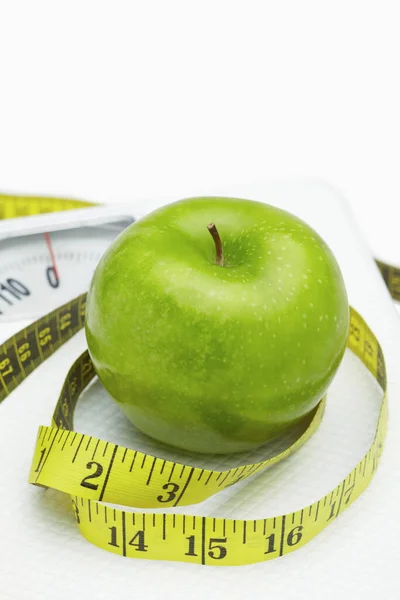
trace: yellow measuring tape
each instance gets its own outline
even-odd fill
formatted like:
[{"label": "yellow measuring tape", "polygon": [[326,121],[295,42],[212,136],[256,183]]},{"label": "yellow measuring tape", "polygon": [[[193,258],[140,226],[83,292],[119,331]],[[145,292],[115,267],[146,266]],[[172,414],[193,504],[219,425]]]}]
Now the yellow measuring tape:
[{"label": "yellow measuring tape", "polygon": [[[385,363],[382,350],[376,338],[360,315],[351,307],[348,346],[369,370],[382,388],[383,396],[374,439],[366,455],[332,491],[316,502],[292,513],[264,519],[226,519],[174,513],[173,507],[197,503],[289,456],[307,440],[317,428],[323,416],[324,400],[317,407],[306,430],[294,444],[278,455],[264,461],[223,471],[209,470],[170,461],[73,431],[73,413],[80,394],[96,375],[87,350],[72,366],[65,380],[53,416],[52,426],[39,428],[29,479],[32,484],[54,488],[70,494],[77,523],[83,535],[90,541],[101,548],[126,557],[179,561],[208,565],[242,565],[274,559],[303,546],[321,531],[361,494],[373,477],[381,454],[387,424],[387,389]],[[86,294],[84,294],[41,318],[6,341],[0,348],[0,402],[12,392],[29,374],[84,326]],[[20,200],[29,206],[29,214],[36,214],[45,206],[58,210],[65,207],[64,201],[35,198],[27,199],[0,196],[0,214],[10,217],[22,214]],[[400,299],[400,270],[380,262],[377,263],[394,299]],[[139,512],[110,507],[103,503],[124,505],[128,507],[165,509],[163,513]]]},{"label": "yellow measuring tape", "polygon": [[0,219],[14,218],[67,210],[71,210],[89,206],[93,206],[93,203],[71,199],[48,197],[24,196],[17,196],[0,194]]}]

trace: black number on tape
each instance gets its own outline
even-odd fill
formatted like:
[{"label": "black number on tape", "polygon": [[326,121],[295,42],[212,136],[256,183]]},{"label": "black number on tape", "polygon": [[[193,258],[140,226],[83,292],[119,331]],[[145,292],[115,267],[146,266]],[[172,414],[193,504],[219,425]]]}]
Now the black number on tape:
[{"label": "black number on tape", "polygon": [[299,543],[302,537],[302,534],[303,526],[297,526],[289,532],[287,539],[287,542],[288,546],[293,546]]},{"label": "black number on tape", "polygon": [[143,530],[137,532],[133,538],[129,541],[129,545],[132,546],[136,547],[136,550],[139,551],[146,552],[148,547],[145,543],[145,539],[144,532]]},{"label": "black number on tape", "polygon": [[109,529],[111,533],[111,541],[107,544],[115,547],[119,547],[119,545],[117,542],[117,527],[113,526],[114,527],[110,527]]},{"label": "black number on tape", "polygon": [[209,544],[209,548],[208,557],[218,560],[225,558],[227,554],[227,550],[225,546],[219,545],[227,543],[227,538],[210,538]]},{"label": "black number on tape", "polygon": [[170,482],[162,486],[162,489],[166,491],[168,495],[165,499],[162,495],[158,495],[157,499],[160,503],[161,502],[165,503],[173,501],[176,497],[176,495],[179,490],[179,485],[175,483]]},{"label": "black number on tape", "polygon": [[[146,552],[148,547],[145,543],[145,538],[144,531],[140,529],[129,542],[130,546],[136,547],[136,551]],[[107,544],[118,548],[120,547],[117,540],[117,527],[113,526],[109,528],[111,535],[111,541]]]},{"label": "black number on tape", "polygon": [[44,448],[41,450],[39,462],[36,469],[35,468],[35,472],[39,472],[41,466],[47,449],[45,448]]},{"label": "black number on tape", "polygon": [[344,504],[347,505],[350,503],[352,493],[355,486],[355,483],[353,483],[344,493],[344,497],[346,497]]},{"label": "black number on tape", "polygon": [[88,482],[88,480],[97,478],[101,476],[103,472],[103,468],[101,464],[97,462],[93,461],[91,461],[87,463],[86,468],[90,469],[94,466],[96,466],[96,471],[93,473],[85,477],[82,481],[80,485],[87,488],[95,490],[99,489],[98,488],[98,484],[94,484],[90,482]]},{"label": "black number on tape", "polygon": [[187,553],[184,554],[187,556],[198,556],[198,555],[195,551],[195,536],[193,535],[190,536],[186,538],[188,540],[189,544],[189,548]]},{"label": "black number on tape", "polygon": [[267,550],[263,553],[266,554],[276,552],[275,543],[275,535],[274,533],[265,538],[268,543],[268,547]]}]

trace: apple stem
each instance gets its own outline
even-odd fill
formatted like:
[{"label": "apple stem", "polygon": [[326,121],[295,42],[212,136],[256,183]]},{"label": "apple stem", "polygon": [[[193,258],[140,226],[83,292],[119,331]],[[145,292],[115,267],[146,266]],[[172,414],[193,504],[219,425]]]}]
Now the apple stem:
[{"label": "apple stem", "polygon": [[214,241],[216,250],[216,264],[219,266],[224,266],[224,259],[222,242],[220,236],[216,227],[214,223],[210,223],[207,227]]}]

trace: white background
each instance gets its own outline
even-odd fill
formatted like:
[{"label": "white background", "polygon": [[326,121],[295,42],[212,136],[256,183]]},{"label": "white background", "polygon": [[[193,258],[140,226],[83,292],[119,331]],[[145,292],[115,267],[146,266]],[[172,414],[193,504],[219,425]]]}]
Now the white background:
[{"label": "white background", "polygon": [[[60,195],[103,201],[129,201],[132,197],[185,193],[186,189],[211,185],[301,176],[325,180],[337,188],[349,200],[376,256],[400,263],[400,244],[397,240],[397,220],[400,197],[400,96],[399,73],[400,41],[400,5],[398,0],[242,0],[84,1],[40,1],[0,0],[0,191]],[[348,573],[358,569],[359,579],[341,578],[333,567],[326,581],[321,563],[296,572],[293,582],[284,576],[287,562],[277,562],[277,572],[295,595],[299,582],[308,599],[321,598],[313,584],[316,566],[328,595],[352,593],[361,586],[364,597],[377,594],[383,584],[389,590],[396,545],[385,547],[392,562],[386,561],[378,547],[381,563],[373,569],[375,559],[370,548],[359,541],[363,559],[338,551],[332,558]],[[363,541],[371,539],[371,530],[365,533],[362,510],[349,512],[348,523]],[[389,528],[381,503],[382,518],[366,506],[369,519],[394,539],[396,522]],[[104,586],[110,558],[106,553],[89,573]],[[398,466],[398,451],[385,454],[394,461],[380,470],[380,486]],[[394,508],[398,503],[389,480],[388,491],[380,496]],[[389,304],[381,323],[393,332]],[[125,590],[137,594],[131,572]],[[396,408],[392,407],[392,440],[398,440],[393,418]],[[272,578],[264,578],[267,593]],[[28,577],[36,577],[36,571],[27,569]],[[125,564],[117,562],[114,569],[125,569]],[[373,312],[373,300],[364,296]],[[81,569],[89,552],[85,547]],[[367,492],[363,502],[373,502]],[[149,574],[147,592],[153,581]],[[72,578],[65,585],[78,583]],[[347,233],[346,247],[351,247]]]},{"label": "white background", "polygon": [[[83,332],[68,343],[25,381],[0,408],[0,600],[111,600],[139,597],[148,600],[257,600],[268,598],[287,600],[393,600],[398,599],[398,541],[400,537],[400,521],[397,517],[400,497],[400,384],[398,373],[400,350],[400,323],[384,284],[344,204],[327,186],[283,184],[246,188],[242,195],[273,203],[297,214],[317,230],[333,250],[343,273],[350,302],[364,317],[382,344],[388,367],[389,397],[389,425],[382,460],[371,484],[359,499],[305,547],[279,560],[239,567],[203,567],[165,561],[127,560],[98,549],[84,540],[75,524],[68,497],[54,490],[44,491],[26,483],[38,424],[48,422],[54,406],[55,394],[69,367],[86,346]],[[379,403],[377,391],[366,371],[355,358],[347,353],[334,382],[330,387],[326,412],[321,426],[311,440],[291,457],[252,481],[240,483],[198,505],[174,509],[184,513],[250,519],[275,515],[307,506],[331,490],[346,475],[368,448],[374,431]],[[76,429],[114,442],[165,456],[164,452],[144,436],[135,435],[133,428],[98,384],[81,398],[75,421]],[[210,456],[213,468],[225,469],[227,465],[225,456]],[[182,454],[180,460],[192,465],[192,460]],[[19,331],[22,323],[8,323]],[[232,188],[228,186],[221,191],[226,196]],[[257,460],[253,453],[245,462]],[[0,336],[8,337],[1,325]]]},{"label": "white background", "polygon": [[400,41],[400,6],[397,0],[281,0],[121,1],[43,1],[29,2],[0,0],[0,191],[57,194],[103,201],[111,199],[122,201],[141,195],[179,194],[190,187],[301,175],[329,181],[349,199],[376,255],[400,263],[400,246],[397,242],[397,219],[400,196],[400,96],[399,73]]}]

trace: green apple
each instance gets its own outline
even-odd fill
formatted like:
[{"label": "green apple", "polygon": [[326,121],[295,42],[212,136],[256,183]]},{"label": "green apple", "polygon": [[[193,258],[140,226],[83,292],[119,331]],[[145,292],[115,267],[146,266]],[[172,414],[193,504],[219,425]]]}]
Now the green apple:
[{"label": "green apple", "polygon": [[100,381],[138,429],[159,441],[187,450],[204,453],[229,453],[253,448],[267,442],[308,416],[323,396],[341,361],[345,349],[349,323],[349,307],[343,278],[331,250],[312,228],[292,214],[260,202],[228,198],[192,198],[162,207],[126,229],[105,252],[95,272],[87,298],[86,332],[89,351]]}]

